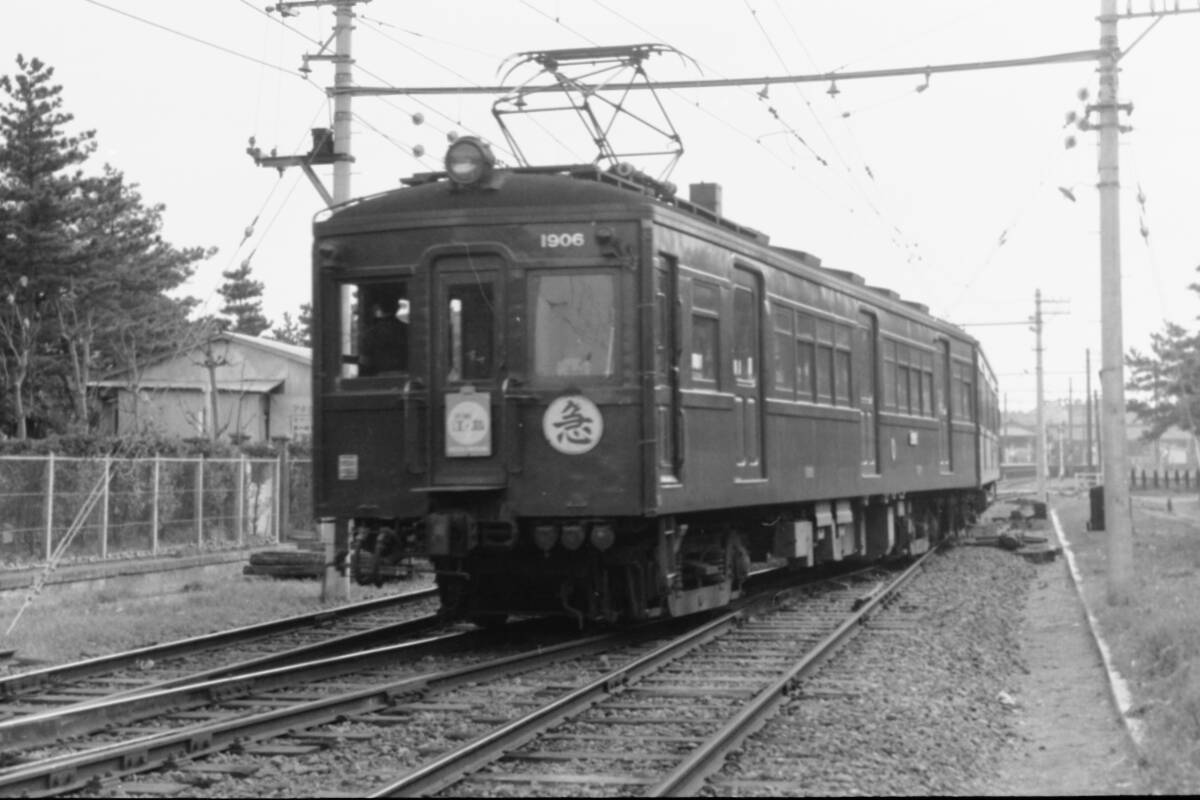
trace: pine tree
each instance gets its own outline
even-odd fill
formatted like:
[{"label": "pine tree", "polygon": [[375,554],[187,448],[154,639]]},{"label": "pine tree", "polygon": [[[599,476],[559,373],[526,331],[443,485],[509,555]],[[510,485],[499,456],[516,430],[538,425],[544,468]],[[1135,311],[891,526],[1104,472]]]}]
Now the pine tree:
[{"label": "pine tree", "polygon": [[288,312],[284,312],[282,324],[274,328],[271,333],[272,337],[279,341],[294,345],[305,347],[312,347],[312,303],[302,303],[297,318],[293,319]]},{"label": "pine tree", "polygon": [[1127,387],[1133,395],[1127,402],[1128,408],[1148,427],[1142,437],[1151,441],[1158,438],[1170,427],[1176,426],[1195,435],[1200,417],[1200,334],[1194,333],[1175,323],[1167,323],[1161,333],[1151,335],[1151,353],[1146,355],[1133,348],[1126,357],[1126,365],[1129,371]]},{"label": "pine tree", "polygon": [[0,373],[10,399],[16,436],[26,439],[28,409],[26,403],[31,367],[52,312],[49,304],[65,290],[64,269],[76,258],[74,233],[87,210],[81,202],[81,172],[69,170],[84,162],[95,149],[93,130],[70,136],[64,131],[74,117],[62,110],[61,86],[52,83],[53,70],[36,58],[29,60],[17,55],[18,72],[11,76],[0,76],[0,89],[6,97],[0,100],[0,300]]},{"label": "pine tree", "polygon": [[[67,362],[67,381],[72,397],[71,405],[78,425],[87,426],[87,388],[93,367],[116,367],[114,338],[128,336],[139,331],[150,337],[152,328],[173,327],[186,315],[186,301],[161,302],[166,292],[177,288],[192,274],[194,262],[213,253],[197,247],[178,249],[162,240],[161,232],[163,205],[145,206],[135,184],[128,184],[120,172],[106,165],[103,176],[85,180],[84,197],[91,212],[76,232],[79,255],[66,271],[63,289],[53,298],[59,337]],[[161,342],[143,344],[143,350],[162,350]]]},{"label": "pine tree", "polygon": [[251,271],[250,262],[246,259],[240,267],[222,272],[225,282],[217,291],[226,301],[220,310],[222,314],[233,318],[232,332],[257,336],[272,326],[262,311],[263,284],[250,278]]}]

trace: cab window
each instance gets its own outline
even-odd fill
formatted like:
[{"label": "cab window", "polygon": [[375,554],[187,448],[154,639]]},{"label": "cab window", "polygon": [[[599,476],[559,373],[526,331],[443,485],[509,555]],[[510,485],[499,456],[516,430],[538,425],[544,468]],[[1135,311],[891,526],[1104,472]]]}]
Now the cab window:
[{"label": "cab window", "polygon": [[343,323],[339,344],[341,352],[341,377],[346,378],[368,377],[401,374],[408,372],[410,307],[408,282],[403,280],[341,284]]},{"label": "cab window", "polygon": [[616,352],[616,281],[614,275],[603,273],[555,273],[531,277],[533,340],[533,372],[539,378],[604,378],[614,375]]}]

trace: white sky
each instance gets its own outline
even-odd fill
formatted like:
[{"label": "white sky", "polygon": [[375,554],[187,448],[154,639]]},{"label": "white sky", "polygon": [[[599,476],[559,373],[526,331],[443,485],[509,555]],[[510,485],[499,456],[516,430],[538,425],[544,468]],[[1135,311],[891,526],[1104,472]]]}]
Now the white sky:
[{"label": "white sky", "polygon": [[[1095,64],[1087,63],[936,75],[922,93],[920,76],[839,82],[836,98],[825,83],[772,87],[765,103],[754,89],[686,90],[663,98],[686,149],[670,179],[682,187],[701,180],[722,183],[725,216],[769,234],[773,243],[813,252],[831,267],[850,269],[960,324],[1022,321],[1032,316],[1035,288],[1049,300],[1045,342],[1048,398],[1083,394],[1085,349],[1091,347],[1093,371],[1100,366],[1099,264],[1095,134],[1063,128],[1067,111],[1082,111],[1080,88],[1096,95]],[[332,104],[321,89],[333,83],[332,65],[316,61],[307,84],[295,69],[332,32],[333,8],[307,9],[285,21],[262,12],[268,0],[103,0],[10,3],[0,33],[0,73],[12,74],[18,52],[50,63],[78,128],[98,131],[97,171],[106,160],[139,184],[146,201],[166,204],[165,232],[174,245],[218,245],[219,255],[202,265],[187,290],[218,310],[220,274],[251,254],[254,276],[266,284],[265,311],[275,321],[308,300],[311,220],[323,203],[297,169],[283,174],[257,167],[245,153],[248,136],[284,155],[306,151],[312,125],[332,125]],[[358,86],[496,85],[502,60],[517,52],[604,44],[667,43],[689,55],[699,68],[667,54],[646,63],[650,78],[664,80],[850,71],[1023,57],[1097,48],[1099,0],[738,0],[701,4],[691,0],[444,0],[424,3],[378,0],[361,6],[353,41]],[[1200,233],[1193,196],[1200,183],[1200,119],[1193,82],[1200,59],[1200,13],[1163,19],[1122,61],[1121,98],[1136,105],[1121,147],[1125,346],[1141,348],[1167,319],[1195,329],[1200,299],[1187,285],[1200,279]],[[483,135],[507,156],[488,96],[355,99],[353,191],[356,195],[388,190],[411,172],[439,169],[448,131]],[[1011,409],[1033,407],[1034,337],[1027,325],[968,327],[984,344]],[[1128,48],[1151,24],[1139,19],[1120,23],[1120,44]],[[114,8],[241,54],[244,58],[126,17]],[[547,122],[562,140],[578,135],[577,123],[566,118]],[[563,156],[525,145],[530,160],[559,163]],[[1148,10],[1151,0],[1121,0],[1120,9]],[[1139,234],[1139,186],[1150,239]],[[573,159],[590,161],[595,151],[580,145]],[[255,231],[243,245],[243,232],[257,216]],[[1080,141],[1071,151],[1062,145],[1069,133]]]}]

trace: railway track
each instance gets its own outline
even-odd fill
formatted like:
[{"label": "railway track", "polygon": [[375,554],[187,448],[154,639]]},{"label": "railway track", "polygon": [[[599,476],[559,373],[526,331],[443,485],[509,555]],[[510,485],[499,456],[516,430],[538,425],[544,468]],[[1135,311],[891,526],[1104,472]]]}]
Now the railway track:
[{"label": "railway track", "polygon": [[[615,632],[549,643],[542,623],[531,621],[496,632],[478,631],[360,653],[352,659],[331,659],[130,698],[140,720],[66,747],[57,737],[82,732],[67,725],[26,728],[26,741],[43,743],[20,753],[21,762],[0,770],[0,794],[38,796],[82,789],[101,790],[112,781],[163,766],[180,768],[190,784],[197,774],[234,774],[250,758],[310,751],[337,741],[340,748],[419,740],[423,733],[403,734],[413,721],[445,732],[445,738],[416,748],[392,747],[389,758],[342,756],[386,771],[361,773],[354,794],[375,790],[384,797],[446,790],[475,794],[511,792],[513,783],[568,793],[573,780],[600,784],[609,791],[641,792],[666,780],[686,791],[702,771],[742,738],[798,678],[834,650],[899,588],[885,574],[873,569],[813,595],[811,589],[792,590],[806,597],[762,616],[772,597],[699,625],[680,621]],[[433,673],[421,671],[420,657],[454,648],[475,652],[490,646],[490,656],[466,655]],[[629,753],[630,732],[654,725],[654,752]],[[512,652],[495,659],[495,648],[504,640]],[[527,632],[538,644],[516,652]],[[197,758],[231,751],[202,765]],[[136,777],[120,790],[138,792]],[[615,772],[604,779],[598,763]],[[410,771],[397,781],[397,765]],[[335,730],[315,727],[340,722]]]},{"label": "railway track", "polygon": [[897,576],[873,569],[844,580],[843,584],[765,611],[755,606],[725,614],[623,665],[370,793],[372,797],[425,796],[440,793],[471,796],[504,796],[514,792],[560,796],[589,793],[674,796],[695,794],[709,774],[721,768],[725,755],[765,721],[794,688],[836,652],[922,568],[930,553]]},{"label": "railway track", "polygon": [[[434,614],[420,611],[436,609],[436,589],[405,593],[214,633],[0,677],[0,724],[54,709],[91,703],[261,670],[291,662],[309,660],[430,630],[440,624]],[[418,615],[397,621],[397,614]]]}]

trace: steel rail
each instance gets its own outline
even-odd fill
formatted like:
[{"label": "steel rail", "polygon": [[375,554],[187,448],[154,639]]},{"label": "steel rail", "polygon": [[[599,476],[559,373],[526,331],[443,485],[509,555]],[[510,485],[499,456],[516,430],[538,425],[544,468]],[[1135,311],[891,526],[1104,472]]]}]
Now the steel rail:
[{"label": "steel rail", "polygon": [[[802,585],[761,596],[690,631],[664,646],[603,676],[559,699],[438,758],[372,793],[368,797],[410,797],[431,795],[462,779],[465,775],[532,740],[549,728],[581,713],[626,685],[656,670],[725,633],[746,617],[778,602],[781,595],[806,588]],[[867,598],[863,598],[855,613],[817,646],[821,657],[807,656],[802,663],[809,669],[818,664],[841,644],[848,632],[858,627],[869,614],[895,592],[892,588],[886,587]],[[899,586],[917,572],[935,550],[928,553],[906,570],[893,586]],[[836,580],[874,570],[870,567],[830,578]],[[796,679],[789,670],[788,676],[779,682],[790,687]]]},{"label": "steel rail", "polygon": [[[45,760],[0,771],[0,796],[50,796],[95,786],[102,780],[145,772],[181,758],[193,758],[225,750],[233,746],[331,722],[348,715],[372,713],[433,690],[442,690],[504,674],[526,670],[552,660],[585,655],[613,647],[615,643],[628,641],[629,632],[614,632],[561,643],[461,668],[409,678],[237,718],[197,724]],[[400,648],[445,647],[445,641],[428,640],[354,655],[358,667],[364,666],[363,657],[374,660],[394,658]],[[450,635],[462,646],[511,634],[515,626],[508,626],[502,631],[469,631]],[[208,691],[210,703],[236,683],[257,676],[239,676],[207,685],[168,691]],[[295,686],[295,667],[286,667],[272,677],[279,686]],[[161,712],[168,698],[157,695],[132,697],[128,702],[151,705],[157,698],[156,712]],[[534,628],[537,619],[516,625]],[[318,662],[300,667],[320,668]]]},{"label": "steel rail", "polygon": [[927,561],[941,549],[935,547],[925,554],[890,583],[872,595],[843,623],[770,685],[757,694],[747,705],[689,755],[647,793],[651,797],[694,796],[701,789],[707,776],[721,767],[728,752],[740,744],[743,739],[763,725],[788,698],[788,694],[859,632],[870,617],[888,602],[910,581],[923,570]]},{"label": "steel rail", "polygon": [[367,797],[412,797],[432,794],[459,780],[467,773],[534,738],[546,729],[585,710],[624,685],[659,668],[724,633],[749,613],[749,607],[727,612],[709,622],[688,632],[665,645],[518,719],[445,754],[422,767],[371,793]]},{"label": "steel rail", "polygon": [[[357,650],[306,662],[297,660],[299,655],[314,656],[331,645],[325,642],[224,667],[107,696],[0,721],[0,747],[33,747],[72,737],[90,734],[114,724],[125,724],[154,715],[166,707],[181,710],[245,696],[252,693],[292,686],[297,682],[317,680],[360,669],[365,665],[400,655],[422,655],[453,637],[447,636],[391,645],[370,650]],[[440,623],[436,615],[387,626],[396,635],[416,633]],[[378,629],[351,635],[375,638],[384,635],[385,631]],[[256,666],[258,671],[247,669],[230,672],[233,667]],[[459,636],[469,636],[476,631],[469,631]],[[298,650],[312,650],[302,654]]]},{"label": "steel rail", "polygon": [[83,679],[125,668],[147,659],[162,659],[181,656],[200,650],[213,649],[264,636],[321,624],[349,617],[415,602],[435,596],[437,589],[427,589],[357,603],[307,614],[302,614],[214,633],[158,644],[70,663],[0,677],[0,700],[10,700],[22,694],[46,688],[66,681]]}]

